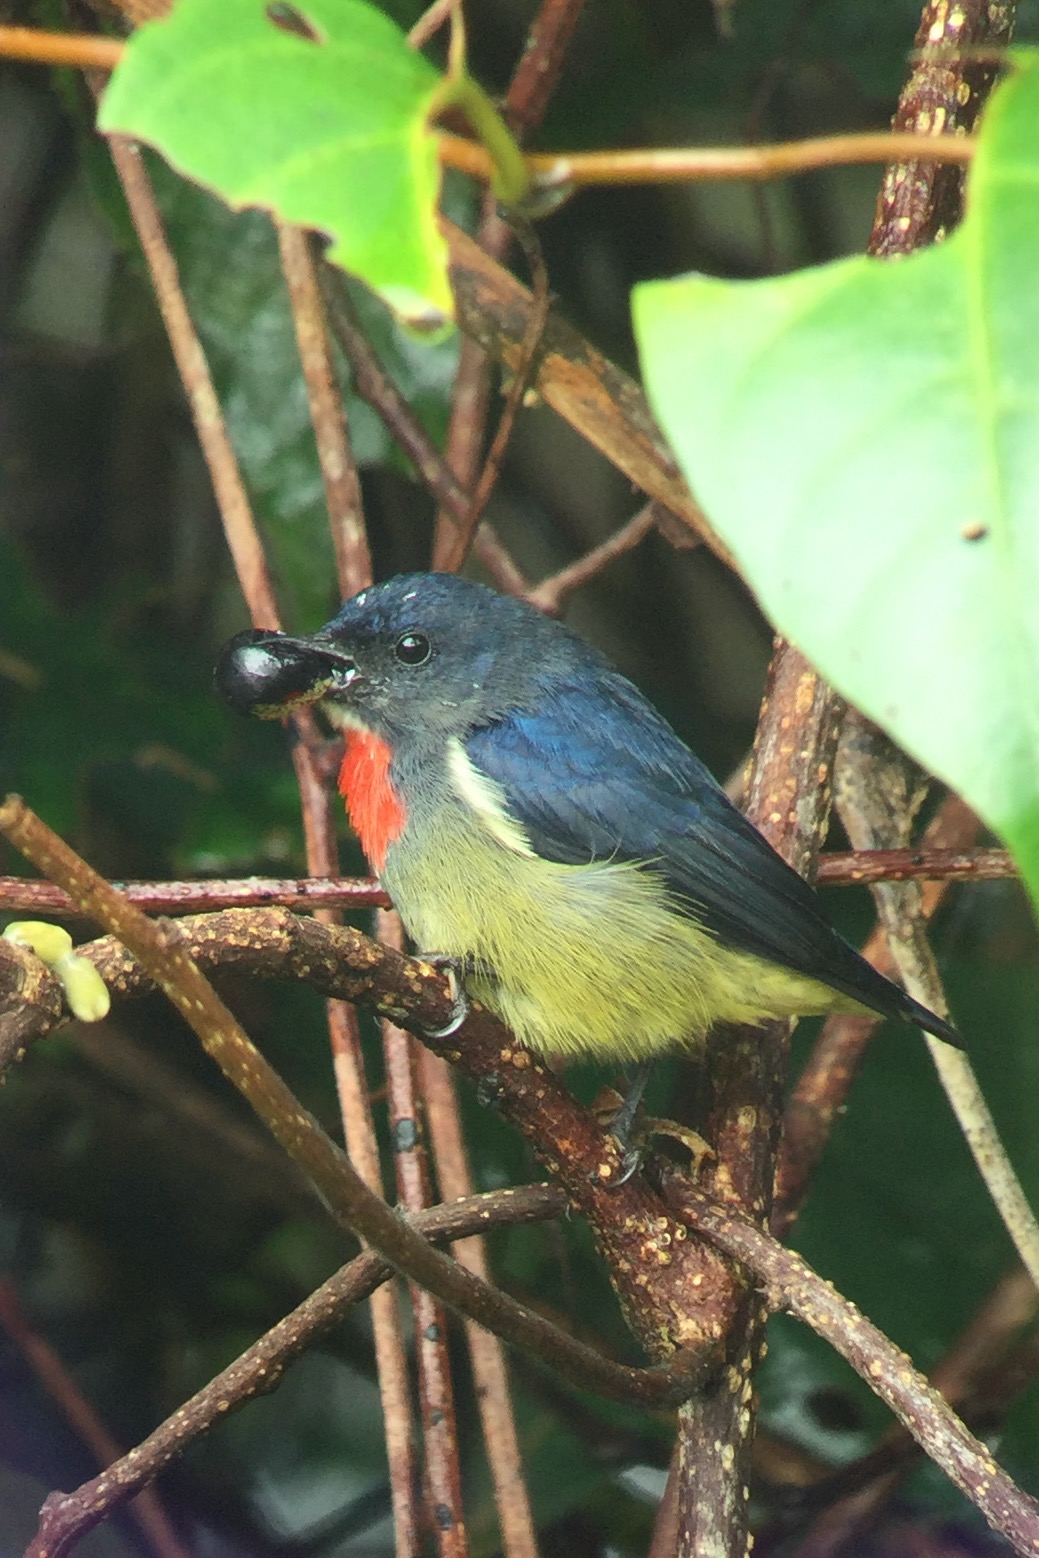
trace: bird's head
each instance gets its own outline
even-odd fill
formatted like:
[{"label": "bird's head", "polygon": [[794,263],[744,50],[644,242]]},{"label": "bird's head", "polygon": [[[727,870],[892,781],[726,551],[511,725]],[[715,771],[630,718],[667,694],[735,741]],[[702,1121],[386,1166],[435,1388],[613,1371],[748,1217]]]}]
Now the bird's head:
[{"label": "bird's head", "polygon": [[546,689],[603,667],[599,656],[573,634],[526,603],[451,574],[409,574],[369,587],[345,603],[335,618],[314,634],[296,637],[253,629],[239,634],[223,648],[214,674],[217,691],[240,713],[279,719],[300,705],[320,702],[333,722],[366,728],[387,739],[418,733],[457,735],[534,704]]}]

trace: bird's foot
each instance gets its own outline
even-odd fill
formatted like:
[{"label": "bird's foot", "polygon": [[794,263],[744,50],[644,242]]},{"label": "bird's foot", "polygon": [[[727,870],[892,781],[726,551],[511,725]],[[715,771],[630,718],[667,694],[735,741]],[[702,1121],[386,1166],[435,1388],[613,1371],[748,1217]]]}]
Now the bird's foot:
[{"label": "bird's foot", "polygon": [[471,1004],[463,982],[468,971],[465,960],[449,954],[422,952],[420,960],[445,973],[448,978],[452,1000],[452,1014],[447,1024],[440,1028],[427,1028],[423,1030],[429,1038],[439,1040],[448,1038],[459,1029],[469,1013]]},{"label": "bird's foot", "polygon": [[610,1182],[610,1188],[616,1189],[628,1182],[643,1165],[646,1144],[654,1138],[663,1137],[677,1142],[689,1153],[691,1160],[690,1177],[698,1179],[704,1159],[715,1156],[714,1150],[698,1132],[675,1121],[667,1119],[640,1119],[642,1100],[652,1067],[652,1060],[636,1066],[624,1097],[611,1090],[596,1107],[596,1113],[605,1127],[615,1139],[621,1152],[620,1172]]},{"label": "bird's foot", "polygon": [[636,1125],[646,1087],[651,1073],[653,1061],[643,1061],[635,1067],[625,1092],[617,1107],[618,1094],[611,1091],[605,1106],[597,1104],[596,1113],[608,1131],[615,1139],[621,1152],[621,1163],[619,1175],[610,1181],[611,1188],[618,1188],[629,1181],[640,1168],[643,1160],[643,1150],[635,1143]]}]

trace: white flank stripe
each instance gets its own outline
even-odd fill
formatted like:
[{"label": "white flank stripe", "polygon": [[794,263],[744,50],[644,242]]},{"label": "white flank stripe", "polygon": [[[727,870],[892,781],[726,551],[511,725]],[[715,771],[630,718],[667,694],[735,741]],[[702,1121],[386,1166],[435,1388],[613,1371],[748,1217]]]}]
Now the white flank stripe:
[{"label": "white flank stripe", "polygon": [[447,765],[451,783],[456,795],[477,812],[494,838],[512,852],[531,858],[537,858],[523,829],[508,813],[504,792],[496,782],[478,770],[470,759],[460,739],[454,737],[448,744]]}]

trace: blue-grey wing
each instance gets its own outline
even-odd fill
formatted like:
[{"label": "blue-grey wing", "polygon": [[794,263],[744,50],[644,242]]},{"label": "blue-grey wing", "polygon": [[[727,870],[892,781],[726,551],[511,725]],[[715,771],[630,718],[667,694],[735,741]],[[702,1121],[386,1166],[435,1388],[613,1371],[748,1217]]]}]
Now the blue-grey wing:
[{"label": "blue-grey wing", "polygon": [[536,711],[520,712],[469,733],[465,746],[472,763],[502,789],[511,815],[523,828],[533,848],[545,858],[574,865],[605,860],[634,861],[659,874],[676,900],[720,941],[816,979],[882,1013],[907,1017],[948,1039],[954,1031],[878,973],[835,932],[821,912],[814,891],[780,857],[728,799],[708,771],[631,683],[614,671],[600,675],[544,694]]}]

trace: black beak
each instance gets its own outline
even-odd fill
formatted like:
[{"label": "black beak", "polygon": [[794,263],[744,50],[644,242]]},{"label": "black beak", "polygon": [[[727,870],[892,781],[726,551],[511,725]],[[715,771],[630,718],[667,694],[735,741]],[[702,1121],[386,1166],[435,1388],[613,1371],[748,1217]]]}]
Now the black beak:
[{"label": "black beak", "polygon": [[218,694],[239,714],[270,719],[282,718],[296,706],[313,703],[336,691],[343,691],[358,680],[357,662],[334,647],[315,638],[295,638],[268,630],[248,629],[234,636],[221,650],[214,672],[214,685]]}]

